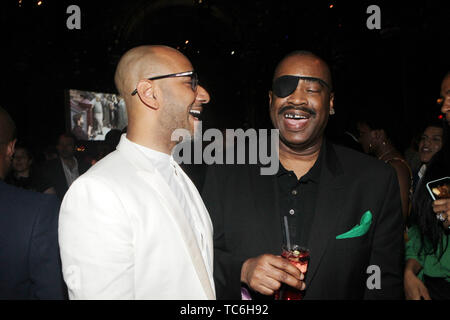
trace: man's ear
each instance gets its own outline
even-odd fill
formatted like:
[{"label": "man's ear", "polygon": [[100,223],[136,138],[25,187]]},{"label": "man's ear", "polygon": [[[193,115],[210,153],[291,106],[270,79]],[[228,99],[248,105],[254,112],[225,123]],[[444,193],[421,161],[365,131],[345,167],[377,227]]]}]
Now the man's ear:
[{"label": "man's ear", "polygon": [[329,105],[330,113],[331,111],[333,115],[335,113],[334,108],[334,92],[331,92],[330,95],[329,101]]},{"label": "man's ear", "polygon": [[6,151],[6,156],[12,159],[13,156],[15,151],[15,146],[17,139],[15,139],[11,141],[7,144]]},{"label": "man's ear", "polygon": [[159,109],[159,104],[157,98],[156,91],[155,93],[155,88],[152,82],[148,80],[143,80],[139,81],[136,88],[137,88],[137,93],[142,102],[148,107],[155,110]]},{"label": "man's ear", "polygon": [[271,90],[270,89],[268,93],[269,99],[269,109],[272,103],[273,95],[273,94]]}]

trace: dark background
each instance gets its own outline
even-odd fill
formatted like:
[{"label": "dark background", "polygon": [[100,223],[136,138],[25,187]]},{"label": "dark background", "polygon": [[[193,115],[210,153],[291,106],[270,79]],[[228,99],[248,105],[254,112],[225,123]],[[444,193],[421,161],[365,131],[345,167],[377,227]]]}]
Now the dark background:
[{"label": "dark background", "polygon": [[[268,93],[275,64],[288,52],[299,49],[310,50],[322,56],[331,66],[334,79],[336,115],[330,120],[328,135],[339,134],[358,112],[375,111],[396,125],[398,135],[406,146],[426,118],[439,116],[437,101],[441,80],[449,68],[449,11],[444,1],[310,1],[160,0],[114,1],[41,0],[40,6],[36,0],[5,0],[1,5],[0,20],[1,49],[0,105],[8,110],[17,123],[20,138],[38,147],[53,143],[58,134],[66,130],[64,91],[69,88],[110,93],[116,92],[113,81],[115,67],[121,55],[131,47],[142,44],[165,44],[179,49],[188,56],[199,73],[201,83],[211,94],[211,101],[205,112],[203,127],[234,128],[270,128],[268,114]],[[381,10],[381,30],[370,30],[366,27],[367,7],[373,4],[379,5]],[[67,6],[77,4],[81,10],[81,30],[67,30]]]}]

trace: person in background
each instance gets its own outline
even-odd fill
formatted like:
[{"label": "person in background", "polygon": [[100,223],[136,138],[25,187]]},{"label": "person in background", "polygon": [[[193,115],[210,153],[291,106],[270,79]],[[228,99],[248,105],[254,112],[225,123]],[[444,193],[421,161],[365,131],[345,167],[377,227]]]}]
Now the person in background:
[{"label": "person in background", "polygon": [[53,145],[49,145],[47,146],[46,146],[43,152],[44,158],[44,162],[45,162],[59,158],[58,157],[58,153],[56,147]]},{"label": "person in background", "polygon": [[71,133],[64,133],[59,136],[57,146],[58,158],[46,162],[40,171],[37,178],[37,185],[38,191],[51,194],[56,194],[60,200],[62,200],[67,190],[74,181],[89,168],[87,164],[81,161],[79,162],[75,156],[76,146],[76,139]]},{"label": "person in background", "polygon": [[101,98],[101,102],[103,113],[103,126],[106,128],[111,128],[111,112],[109,104],[110,102],[109,98],[109,94],[104,94]]},{"label": "person in background", "polygon": [[381,118],[378,110],[375,112],[366,113],[364,117],[361,117],[357,123],[357,127],[359,132],[359,141],[365,153],[370,154],[376,157],[380,160],[392,166],[395,170],[400,188],[400,192],[402,203],[402,211],[405,222],[410,212],[410,199],[412,195],[412,172],[407,162],[400,151],[398,151],[393,142],[391,137],[393,136],[390,132],[389,124],[387,124],[385,118]]},{"label": "person in background", "polygon": [[59,203],[55,195],[46,195],[15,187],[7,184],[3,181],[11,167],[16,139],[16,131],[14,122],[6,111],[0,107],[0,300],[57,299],[65,299],[67,294],[62,277],[57,234]]},{"label": "person in background", "polygon": [[13,158],[12,165],[12,169],[5,181],[10,184],[22,188],[36,191],[36,183],[33,170],[33,157],[29,148],[24,144],[16,144],[15,151]]},{"label": "person in background", "polygon": [[110,114],[110,124],[111,122],[110,128],[112,129],[117,128],[118,122],[117,114],[117,110],[116,106],[118,103],[116,98],[115,95],[111,94],[108,99],[108,107]]},{"label": "person in background", "polygon": [[79,113],[73,115],[72,119],[74,123],[74,126],[72,130],[73,135],[79,140],[89,140],[89,136],[88,135],[84,130],[83,128],[84,120],[81,113]]},{"label": "person in background", "polygon": [[[340,110],[338,114],[334,115],[334,125],[329,130],[328,125],[325,134],[333,143],[349,148],[359,152],[364,152],[362,147],[358,139],[358,135],[357,124],[354,118],[354,114],[350,115],[348,111]],[[329,120],[331,125],[333,123],[332,119]]]},{"label": "person in background", "polygon": [[117,113],[118,119],[117,128],[120,130],[124,130],[127,126],[128,122],[127,109],[126,111],[125,100],[121,97],[119,97],[117,105]]},{"label": "person in background", "polygon": [[121,138],[122,133],[121,130],[117,129],[111,129],[105,136],[105,143],[108,147],[108,154],[114,151],[119,143]]},{"label": "person in background", "polygon": [[98,134],[102,135],[103,133],[103,107],[100,95],[96,94],[94,99],[92,100],[91,101],[92,109],[94,117],[95,123],[95,133]]},{"label": "person in background", "polygon": [[[406,262],[404,278],[405,295],[407,299],[416,300],[425,299],[450,300],[450,276],[449,219],[449,209],[447,205],[450,199],[442,199],[433,201],[426,187],[426,183],[443,177],[450,176],[450,162],[443,162],[442,159],[448,158],[449,148],[448,142],[431,160],[414,195],[406,248]],[[445,157],[442,153],[448,153]]]},{"label": "person in background", "polygon": [[447,73],[442,82],[441,87],[442,106],[441,111],[446,116],[443,127],[443,146],[429,161],[425,173],[417,187],[414,195],[410,225],[408,233],[408,241],[406,245],[406,264],[404,272],[404,288],[406,298],[410,300],[430,299],[435,300],[450,300],[450,249],[449,245],[450,211],[450,198],[433,200],[426,187],[427,182],[450,176],[450,144],[448,144],[450,119],[450,73]]},{"label": "person in background", "polygon": [[356,134],[353,133],[353,130],[349,129],[342,134],[341,140],[337,141],[336,143],[341,145],[352,149],[356,151],[363,152],[363,151]]},{"label": "person in background", "polygon": [[414,172],[413,177],[413,190],[416,190],[417,185],[421,179],[424,175],[428,164],[434,155],[439,151],[440,151],[443,145],[443,121],[432,121],[427,124],[420,138],[418,150],[419,150],[419,155],[421,166]]},{"label": "person in background", "polygon": [[[450,149],[448,143],[450,136],[450,71],[448,71],[445,76],[441,84],[441,88],[440,93],[442,103],[441,107],[441,111],[445,116],[444,135],[443,133],[445,147],[443,151],[438,152],[436,156],[436,163],[446,166],[446,172],[447,176],[450,176]],[[445,199],[440,199],[433,202],[433,211],[439,215],[440,219],[446,219],[447,223],[450,219],[450,198]]]},{"label": "person in background", "polygon": [[409,144],[403,153],[405,158],[409,165],[413,173],[418,171],[421,165],[420,157],[419,152],[419,144],[422,133],[422,131],[418,130],[410,140]]},{"label": "person in background", "polygon": [[97,141],[95,145],[94,146],[96,151],[94,157],[88,162],[92,165],[93,165],[115,150],[120,141],[122,133],[121,130],[116,129],[112,129],[108,131],[108,132],[105,136],[105,140],[103,141]]},{"label": "person in background", "polygon": [[442,114],[444,114],[448,125],[450,125],[450,72],[448,72],[444,78],[441,85],[441,93],[440,91],[441,99],[440,97],[441,103],[441,110]]}]

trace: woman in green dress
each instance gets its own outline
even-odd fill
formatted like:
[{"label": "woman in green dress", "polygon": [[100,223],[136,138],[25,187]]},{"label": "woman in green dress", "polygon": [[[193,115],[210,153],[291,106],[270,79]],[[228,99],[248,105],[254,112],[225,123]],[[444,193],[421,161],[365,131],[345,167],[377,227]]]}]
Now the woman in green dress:
[{"label": "woman in green dress", "polygon": [[441,110],[445,115],[444,136],[444,144],[441,150],[434,155],[414,196],[411,217],[411,225],[408,232],[408,240],[406,244],[406,263],[404,277],[405,299],[418,300],[422,299],[445,300],[450,300],[450,251],[449,244],[450,210],[450,198],[440,199],[433,201],[426,188],[426,183],[444,177],[450,177],[450,145],[449,141],[450,109],[450,71],[444,78],[441,86],[442,106]]}]

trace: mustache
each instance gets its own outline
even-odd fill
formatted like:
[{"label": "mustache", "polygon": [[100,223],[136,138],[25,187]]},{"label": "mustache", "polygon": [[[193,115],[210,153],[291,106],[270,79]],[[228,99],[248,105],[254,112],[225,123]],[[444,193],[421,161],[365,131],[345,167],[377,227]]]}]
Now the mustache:
[{"label": "mustache", "polygon": [[295,106],[288,105],[283,107],[279,110],[278,115],[282,115],[285,111],[292,110],[297,110],[305,112],[309,114],[314,117],[317,114],[313,109],[302,106],[295,107]]}]

